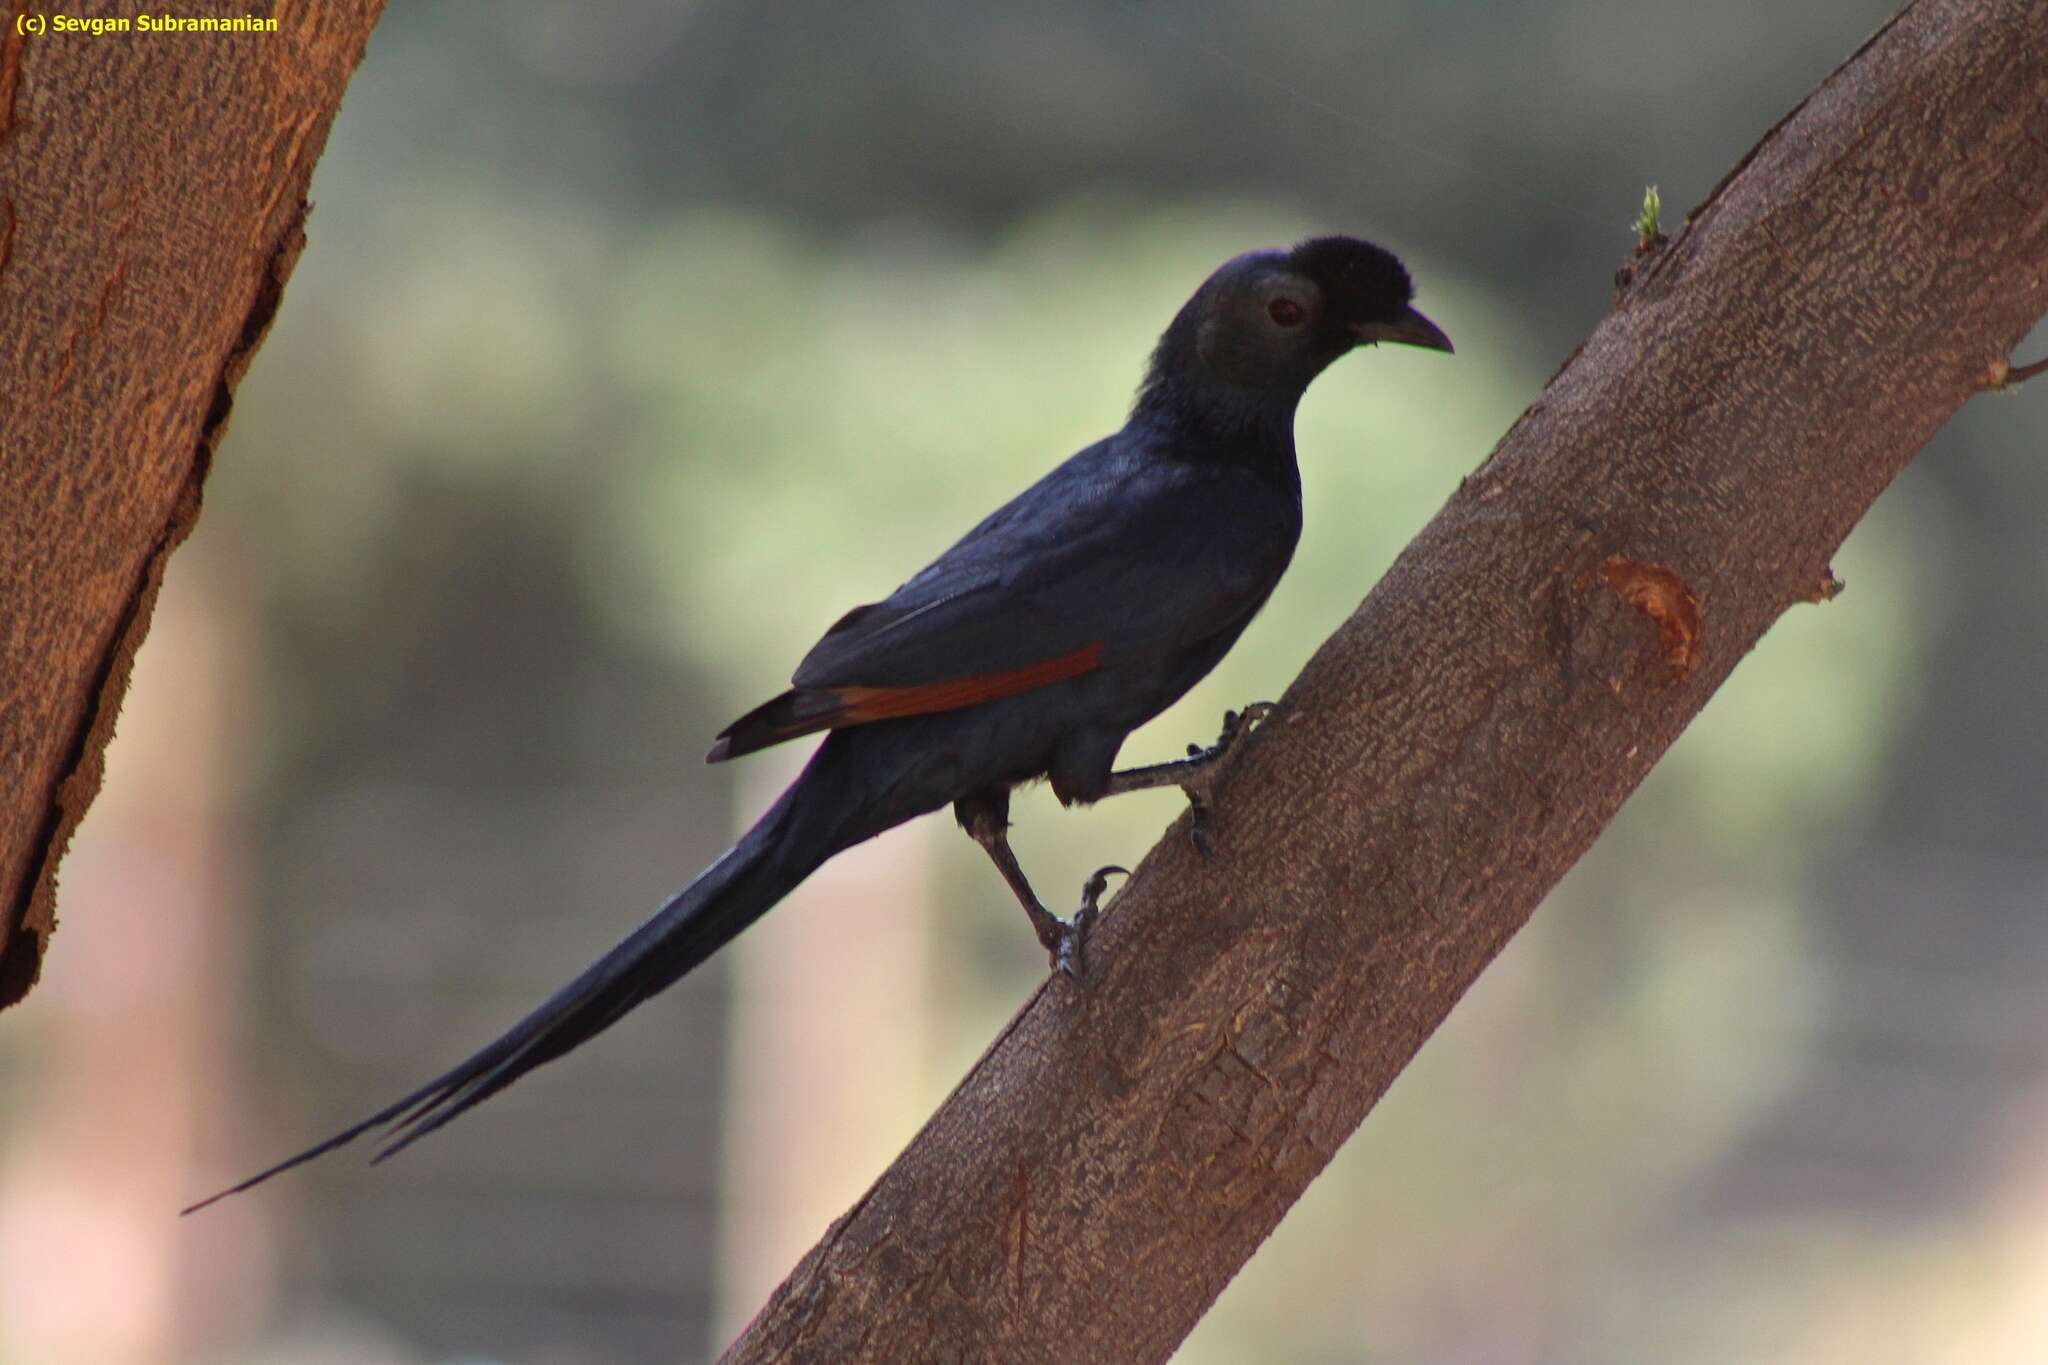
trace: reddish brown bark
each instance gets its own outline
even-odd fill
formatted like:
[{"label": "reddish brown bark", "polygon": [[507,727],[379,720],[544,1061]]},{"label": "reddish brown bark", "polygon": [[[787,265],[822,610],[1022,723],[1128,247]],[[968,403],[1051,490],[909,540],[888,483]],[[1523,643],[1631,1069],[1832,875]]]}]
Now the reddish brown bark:
[{"label": "reddish brown bark", "polygon": [[2001,0],[1923,0],[1906,8],[1742,161],[1676,238],[1639,259],[1613,311],[1309,666],[1220,781],[1213,862],[1195,856],[1180,826],[1150,856],[1098,929],[1087,986],[1050,979],[888,1172],[801,1263],[728,1355],[729,1361],[1144,1361],[1164,1359],[1358,1124],[1428,1035],[1772,622],[1793,605],[1828,596],[1830,557],[1879,493],[2048,309],[2048,6]]},{"label": "reddish brown bark", "polygon": [[[0,1008],[19,1000],[34,982],[55,921],[55,870],[72,832],[100,785],[102,758],[170,551],[189,533],[237,385],[262,339],[304,240],[307,185],[348,79],[359,62],[382,0],[254,4],[233,11],[279,19],[277,32],[78,35],[55,30],[56,5],[14,0],[0,35],[0,519],[0,848]],[[122,5],[115,14],[167,13],[162,7]]]}]

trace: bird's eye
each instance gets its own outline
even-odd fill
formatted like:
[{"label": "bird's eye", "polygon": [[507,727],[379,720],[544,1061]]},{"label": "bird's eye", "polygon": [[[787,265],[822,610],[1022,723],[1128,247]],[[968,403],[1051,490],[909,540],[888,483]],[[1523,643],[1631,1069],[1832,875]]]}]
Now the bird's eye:
[{"label": "bird's eye", "polygon": [[1292,328],[1302,324],[1307,312],[1301,303],[1291,298],[1281,297],[1270,301],[1267,309],[1269,316],[1276,325],[1285,328]]}]

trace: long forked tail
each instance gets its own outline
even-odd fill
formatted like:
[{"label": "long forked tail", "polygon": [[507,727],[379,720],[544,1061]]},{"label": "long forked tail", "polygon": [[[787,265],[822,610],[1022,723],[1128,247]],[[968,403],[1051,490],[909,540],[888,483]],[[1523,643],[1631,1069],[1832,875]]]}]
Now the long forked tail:
[{"label": "long forked tail", "polygon": [[732,849],[671,898],[650,919],[499,1038],[457,1066],[398,1101],[328,1139],[182,1211],[189,1214],[303,1164],[377,1129],[387,1129],[373,1163],[390,1157],[543,1064],[571,1051],[689,972],[761,916],[842,845],[792,819],[792,810],[806,783],[801,777]]}]

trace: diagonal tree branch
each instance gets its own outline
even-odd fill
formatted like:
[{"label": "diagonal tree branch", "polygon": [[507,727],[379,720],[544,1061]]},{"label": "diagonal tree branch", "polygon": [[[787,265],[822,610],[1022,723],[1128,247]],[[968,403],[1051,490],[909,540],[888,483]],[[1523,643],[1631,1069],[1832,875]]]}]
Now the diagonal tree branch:
[{"label": "diagonal tree branch", "polygon": [[1086,988],[1050,979],[871,1191],[808,1254],[726,1358],[731,1361],[1160,1361],[1172,1351],[1449,1011],[1764,631],[1790,606],[1829,597],[1829,559],[1878,494],[1961,404],[2002,378],[2008,352],[2048,308],[2048,6],[2011,0],[1921,0],[1902,11],[1750,153],[1673,241],[1638,260],[1612,312],[1308,667],[1221,781],[1213,863],[1193,855],[1182,825],[1153,852],[1100,928]]},{"label": "diagonal tree branch", "polygon": [[[102,759],[170,552],[190,531],[236,389],[269,325],[303,243],[308,183],[348,78],[360,61],[382,0],[328,0],[296,6],[261,0],[237,12],[279,21],[276,31],[85,36],[57,26],[64,11],[36,0],[14,0],[0,11],[0,413],[0,793],[0,1009],[21,999],[35,981],[54,922],[56,864],[100,784]],[[111,7],[132,19],[148,5]]]}]

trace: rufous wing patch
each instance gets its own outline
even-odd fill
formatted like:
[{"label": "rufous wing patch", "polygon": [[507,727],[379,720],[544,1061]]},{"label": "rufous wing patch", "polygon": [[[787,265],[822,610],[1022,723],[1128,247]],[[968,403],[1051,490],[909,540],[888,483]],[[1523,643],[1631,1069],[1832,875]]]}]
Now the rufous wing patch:
[{"label": "rufous wing patch", "polygon": [[1068,654],[1016,669],[904,687],[887,688],[848,686],[832,689],[840,704],[832,723],[833,727],[958,709],[1031,691],[1093,671],[1098,667],[1103,643],[1098,641]]},{"label": "rufous wing patch", "polygon": [[845,686],[833,688],[795,689],[769,701],[727,727],[707,755],[707,762],[717,763],[808,734],[889,719],[944,712],[1020,694],[1088,673],[1099,667],[1103,644],[1098,641],[1068,654],[1012,670],[900,687]]}]

